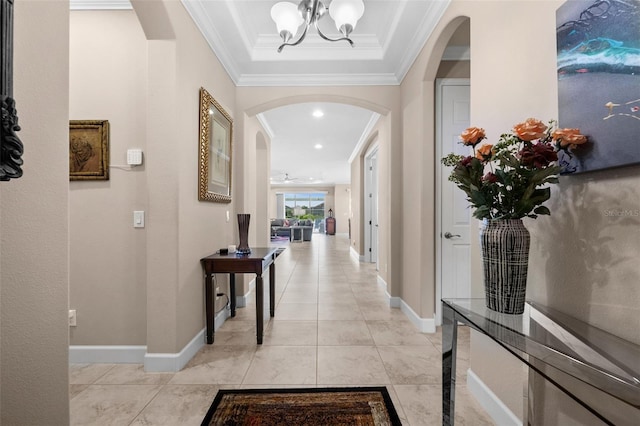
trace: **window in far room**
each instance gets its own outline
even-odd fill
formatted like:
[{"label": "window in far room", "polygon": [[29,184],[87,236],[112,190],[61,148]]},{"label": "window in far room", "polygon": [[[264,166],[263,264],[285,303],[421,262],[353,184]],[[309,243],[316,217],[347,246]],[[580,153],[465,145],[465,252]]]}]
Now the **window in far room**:
[{"label": "window in far room", "polygon": [[285,193],[285,217],[288,219],[308,219],[314,221],[314,229],[317,233],[319,225],[323,222],[325,215],[325,193]]}]

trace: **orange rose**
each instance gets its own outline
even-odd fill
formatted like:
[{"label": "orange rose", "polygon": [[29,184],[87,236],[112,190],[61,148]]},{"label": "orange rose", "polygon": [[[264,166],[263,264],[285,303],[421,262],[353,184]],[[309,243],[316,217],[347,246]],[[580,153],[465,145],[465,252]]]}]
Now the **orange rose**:
[{"label": "orange rose", "polygon": [[560,144],[561,147],[568,147],[572,149],[576,148],[578,144],[579,145],[583,144],[587,142],[587,137],[581,134],[579,129],[573,128],[567,128],[563,129],[558,129],[553,132],[552,136],[553,140]]},{"label": "orange rose", "polygon": [[513,129],[517,136],[521,139],[525,141],[531,141],[542,138],[544,136],[544,132],[547,130],[547,126],[539,120],[530,118],[523,123],[516,124]]},{"label": "orange rose", "polygon": [[474,146],[486,138],[484,129],[476,127],[470,127],[465,130],[460,136],[461,139],[464,145],[470,146]]},{"label": "orange rose", "polygon": [[476,158],[481,161],[484,162],[491,160],[491,158],[493,154],[493,145],[489,144],[486,144],[481,146],[476,149]]}]

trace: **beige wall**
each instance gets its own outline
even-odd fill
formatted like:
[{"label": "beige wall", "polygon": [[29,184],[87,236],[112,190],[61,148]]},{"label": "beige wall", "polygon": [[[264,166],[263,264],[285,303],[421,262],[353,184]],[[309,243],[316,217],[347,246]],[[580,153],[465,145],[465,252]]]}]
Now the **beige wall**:
[{"label": "beige wall", "polygon": [[407,74],[401,85],[402,99],[403,136],[402,141],[402,222],[412,226],[404,226],[400,245],[402,254],[402,284],[401,297],[419,317],[433,320],[435,326],[435,275],[436,271],[435,252],[435,175],[437,160],[435,156],[435,83],[441,63],[441,58],[451,37],[465,20],[464,16],[457,17],[451,13],[452,5],[443,20],[438,26]]},{"label": "beige wall", "polygon": [[366,251],[364,238],[365,226],[364,222],[365,206],[365,167],[367,154],[373,146],[377,146],[378,186],[378,251],[379,265],[378,276],[386,283],[389,294],[395,297],[399,296],[402,288],[402,272],[398,266],[394,269],[398,276],[394,279],[392,275],[392,265],[401,265],[391,254],[399,252],[401,248],[401,236],[402,225],[399,220],[392,220],[393,215],[398,215],[398,204],[393,204],[392,200],[399,194],[392,194],[392,185],[398,181],[401,174],[400,168],[392,164],[402,152],[399,139],[394,137],[392,126],[393,117],[389,114],[380,118],[372,129],[369,138],[351,164],[351,198],[350,202],[352,214],[351,227],[351,245],[360,257],[364,257]]},{"label": "beige wall", "polygon": [[[203,327],[203,291],[200,258],[234,242],[234,221],[226,222],[227,211],[234,217],[234,205],[197,201],[198,127],[199,89],[204,86],[232,117],[235,112],[235,87],[180,3],[170,1],[153,3],[134,2],[135,11],[98,12],[72,12],[71,107],[75,119],[102,118],[111,121],[111,165],[124,165],[126,148],[139,147],[144,149],[144,165],[131,171],[112,168],[110,182],[73,182],[71,186],[71,306],[78,311],[78,326],[73,332],[73,343],[79,345],[147,345],[147,352],[178,353]],[[146,210],[146,228],[137,230],[132,227],[132,210]],[[242,151],[236,138],[233,152]],[[97,238],[85,238],[92,232],[98,232]],[[231,189],[237,191],[235,178]],[[88,66],[102,63],[103,67]]]},{"label": "beige wall", "polygon": [[69,276],[68,263],[68,179],[69,59],[68,3],[44,1],[19,1],[15,3],[14,26],[14,93],[21,130],[18,134],[25,147],[23,177],[9,182],[0,182],[0,392],[0,423],[6,425],[43,425],[48,424],[63,425],[69,423],[68,380],[68,321],[67,316]]},{"label": "beige wall", "polygon": [[[408,157],[417,156],[422,162],[422,187],[413,182],[406,182],[403,207],[416,208],[413,197],[421,197],[428,202],[421,207],[423,223],[433,224],[433,211],[427,205],[433,201],[433,151],[432,108],[433,100],[431,79],[440,65],[438,58],[455,20],[471,17],[471,124],[486,128],[490,142],[519,122],[531,116],[546,120],[557,117],[557,90],[555,66],[555,11],[562,1],[535,2],[473,1],[454,1],[403,83],[404,116],[412,120],[421,115],[426,126],[420,131],[404,123],[405,166],[420,170],[420,161]],[[527,297],[557,309],[636,343],[640,341],[638,333],[640,297],[637,287],[629,284],[638,280],[640,267],[636,260],[640,245],[640,220],[637,216],[617,217],[607,211],[640,211],[640,170],[635,166],[562,178],[559,185],[552,189],[551,216],[525,221],[532,234],[532,246]],[[523,384],[520,364],[511,357],[498,356],[499,348],[474,336],[471,351],[471,367],[514,413],[521,416]],[[405,262],[403,297],[410,294],[412,299],[422,296],[424,316],[433,306],[434,300],[421,294],[435,291],[429,277],[421,288],[414,281],[421,271],[412,261]],[[575,414],[577,407],[562,403],[554,414],[544,409],[542,424],[558,424],[583,418],[583,414]],[[473,247],[472,272],[475,287],[482,284],[477,238],[472,238]],[[537,400],[542,408],[546,402],[561,400],[553,390],[545,389]],[[421,249],[421,258],[428,266],[425,272],[430,272],[432,257],[430,243]],[[626,420],[638,417],[638,411],[626,409],[617,414]],[[607,405],[607,399],[591,391],[593,404]],[[422,228],[421,235],[425,241],[433,242],[431,230]],[[410,139],[422,141],[425,147],[421,152]],[[522,25],[522,15],[537,25]],[[413,247],[410,241],[404,241],[403,252]],[[503,64],[521,64],[516,70]],[[581,387],[575,383],[569,383],[572,388]]]},{"label": "beige wall", "polygon": [[350,185],[340,184],[336,184],[334,191],[334,215],[336,219],[336,233],[348,234],[349,230],[349,217],[350,213],[349,209],[350,191]]},{"label": "beige wall", "polygon": [[154,155],[147,151],[146,129],[147,42],[134,10],[122,11],[93,11],[71,12],[70,19],[69,115],[72,120],[108,119],[110,126],[110,179],[106,181],[70,181],[69,186],[70,308],[77,310],[77,327],[70,328],[71,344],[104,345],[146,345],[146,229],[133,228],[133,210],[148,211],[146,164],[130,169],[126,164],[126,151],[130,148],[142,148],[146,160]]},{"label": "beige wall", "polygon": [[[490,140],[529,115],[545,119],[557,117],[554,44],[555,9],[561,2],[454,1],[404,80],[401,87],[320,87],[236,88],[195,27],[180,2],[133,2],[147,42],[143,48],[139,26],[129,12],[108,12],[102,25],[112,25],[131,37],[131,45],[120,51],[106,50],[104,61],[129,89],[125,98],[116,98],[122,91],[104,70],[88,68],[69,51],[66,2],[19,2],[16,26],[16,95],[25,144],[25,178],[0,184],[2,249],[0,300],[2,420],[16,418],[32,423],[68,423],[67,379],[67,297],[77,304],[79,325],[73,336],[75,344],[147,344],[149,353],[178,353],[203,327],[202,275],[199,258],[236,241],[236,221],[226,222],[226,212],[259,211],[255,195],[258,183],[255,114],[281,105],[312,100],[342,102],[364,107],[383,114],[374,131],[380,147],[380,275],[390,286],[391,295],[401,297],[420,317],[431,318],[435,309],[434,212],[434,83],[447,40],[466,16],[471,17],[471,121],[486,128]],[[637,343],[639,293],[630,283],[638,281],[639,218],[608,216],[605,211],[638,209],[640,175],[637,167],[563,178],[554,191],[551,217],[526,222],[533,236],[531,270],[528,296]],[[233,204],[197,202],[198,89],[203,85],[234,118]],[[70,109],[79,118],[112,119],[112,165],[123,162],[126,148],[145,142],[145,166],[133,172],[112,169],[112,181],[67,185],[68,162],[67,123]],[[522,381],[500,375],[495,371],[518,371],[519,365],[496,355],[496,346],[472,343],[471,366],[517,414]],[[359,159],[351,165],[352,246],[362,255],[362,165]],[[108,226],[98,226],[106,244],[87,246],[118,258],[105,257],[104,278],[91,271],[94,253],[79,253],[76,245],[91,228],[93,218],[103,218]],[[95,325],[99,341],[80,331],[92,310],[116,309],[123,292],[141,304],[127,303],[126,324],[111,319]],[[131,211],[140,208],[147,212],[147,227],[141,231],[131,228]],[[76,91],[84,85],[103,105],[85,101]],[[474,285],[480,285],[478,246],[474,241]],[[136,63],[129,76],[120,75],[121,62],[130,58]],[[104,286],[104,301],[81,294]],[[103,93],[83,80],[97,77],[104,79]],[[147,67],[130,56],[138,49],[144,49]],[[93,12],[74,12],[73,32],[85,13],[89,20]],[[40,399],[38,411],[23,407],[35,395]],[[504,63],[523,63],[516,73]],[[572,409],[563,407],[563,418],[572,418]],[[521,15],[537,25],[522,26]],[[104,38],[122,39],[118,34],[103,33]],[[131,117],[146,117],[143,127]],[[146,301],[146,319],[138,310]],[[542,397],[554,399],[545,389]],[[136,90],[143,84],[144,97]],[[72,71],[67,69],[70,54]],[[71,295],[67,288],[70,273]]]},{"label": "beige wall", "polygon": [[[154,237],[148,240],[148,312],[147,316],[148,352],[178,352],[203,328],[203,296],[202,273],[199,259],[232,242],[232,222],[226,222],[226,212],[234,213],[234,204],[202,202],[197,200],[198,128],[199,88],[204,87],[235,120],[235,87],[180,2],[166,1],[165,5],[176,41],[153,40],[149,42],[154,48],[149,54],[149,88],[156,90],[154,97],[150,92],[148,124],[156,134],[148,133],[148,139],[154,141],[157,161],[150,165],[149,180],[149,210],[158,220],[157,226],[151,227],[146,231]],[[171,317],[175,311],[175,322],[166,324],[165,317]],[[234,137],[234,151],[238,146],[238,139]],[[169,257],[161,266],[157,260]],[[135,7],[139,15],[146,12]]]}]

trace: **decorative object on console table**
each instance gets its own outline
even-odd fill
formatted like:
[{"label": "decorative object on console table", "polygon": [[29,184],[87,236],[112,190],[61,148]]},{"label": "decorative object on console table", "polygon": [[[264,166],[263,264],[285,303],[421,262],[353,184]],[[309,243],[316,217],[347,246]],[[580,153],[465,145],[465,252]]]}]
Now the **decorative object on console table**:
[{"label": "decorative object on console table", "polygon": [[248,244],[248,235],[250,219],[250,214],[237,214],[238,221],[239,239],[239,243],[236,249],[236,253],[239,255],[243,255],[250,254],[251,250]]},{"label": "decorative object on console table", "polygon": [[333,212],[330,208],[328,212],[329,216],[325,220],[325,233],[328,235],[335,235],[336,229],[336,221],[334,217],[333,216]]},{"label": "decorative object on console table", "polygon": [[488,308],[504,313],[515,314],[523,313],[525,299],[530,237],[521,219],[527,217],[535,219],[539,215],[549,215],[550,211],[544,204],[551,196],[550,184],[558,183],[558,178],[561,168],[558,164],[558,152],[568,152],[587,142],[587,138],[577,129],[554,129],[555,122],[551,121],[548,126],[536,119],[530,118],[513,126],[513,133],[502,134],[496,144],[479,144],[486,138],[484,129],[473,127],[466,129],[461,135],[461,143],[472,148],[473,156],[450,154],[442,160],[443,165],[453,167],[449,179],[467,194],[468,200],[475,209],[472,216],[485,221],[480,235],[485,284],[486,304]]},{"label": "decorative object on console table", "polygon": [[21,177],[23,173],[22,166],[23,145],[16,133],[19,129],[15,98],[13,100],[13,0],[0,0],[0,46],[2,54],[0,56],[0,105],[1,113],[0,134],[0,181],[7,181]]},{"label": "decorative object on console table", "polygon": [[480,238],[484,275],[486,304],[488,308],[498,312],[510,314],[518,314],[523,313],[525,302],[530,240],[530,234],[520,219],[490,220],[484,218],[480,232]]}]

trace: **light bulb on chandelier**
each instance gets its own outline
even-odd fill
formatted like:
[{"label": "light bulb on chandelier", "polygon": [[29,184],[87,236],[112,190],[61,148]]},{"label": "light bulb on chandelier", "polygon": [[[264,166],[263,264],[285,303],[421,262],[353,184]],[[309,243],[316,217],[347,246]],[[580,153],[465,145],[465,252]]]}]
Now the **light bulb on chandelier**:
[{"label": "light bulb on chandelier", "polygon": [[[302,0],[297,6],[293,3],[287,2],[276,3],[271,10],[271,16],[276,24],[279,33],[284,42],[279,46],[278,53],[286,46],[296,46],[303,41],[311,25],[315,26],[320,37],[328,41],[347,41],[353,48],[354,44],[349,37],[350,33],[354,30],[358,21],[364,13],[364,4],[362,0],[332,0],[328,10],[329,14],[334,21],[337,29],[342,33],[343,37],[337,38],[331,38],[322,33],[317,22],[326,14],[327,8],[321,0]],[[303,29],[297,40],[289,42],[298,32],[302,25]]]}]

